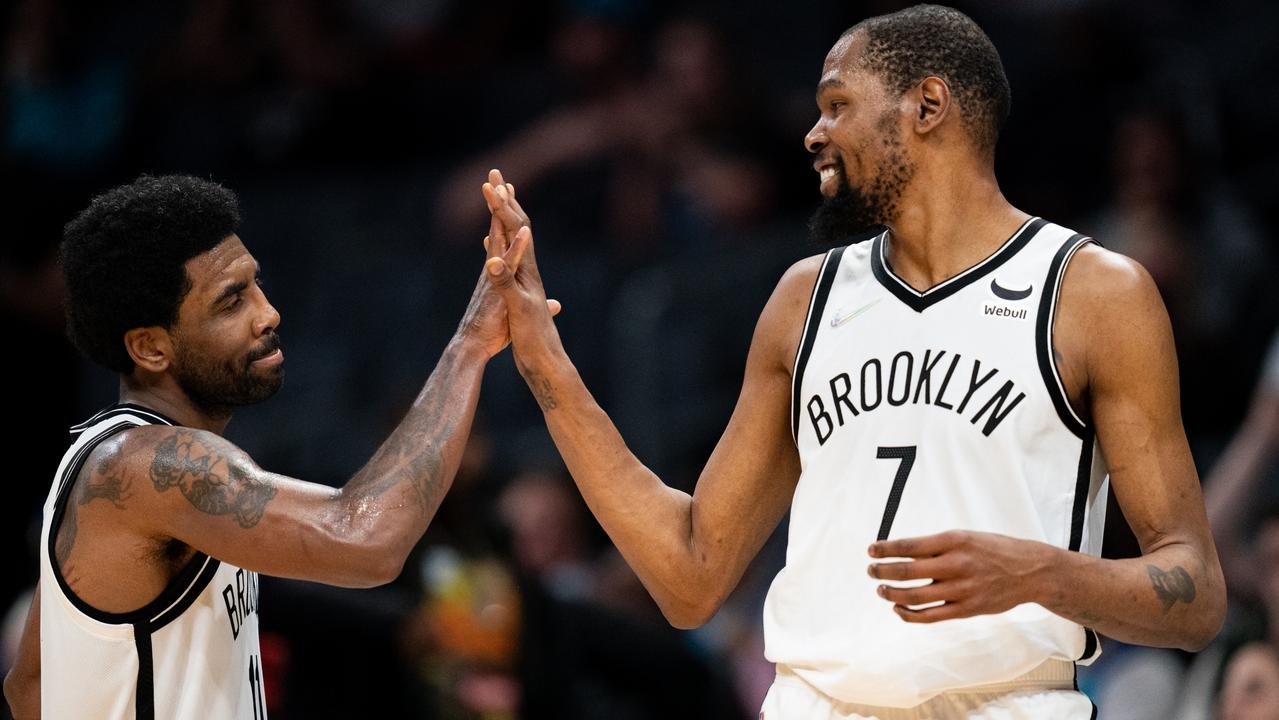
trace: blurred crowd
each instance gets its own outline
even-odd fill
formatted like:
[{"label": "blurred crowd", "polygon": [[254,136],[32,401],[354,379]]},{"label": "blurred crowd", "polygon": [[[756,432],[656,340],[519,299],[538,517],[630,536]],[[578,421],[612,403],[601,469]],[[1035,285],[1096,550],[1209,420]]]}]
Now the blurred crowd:
[{"label": "blurred crowd", "polygon": [[[566,307],[558,322],[571,357],[636,454],[671,485],[690,491],[735,402],[754,321],[783,269],[820,249],[805,238],[805,221],[820,199],[801,139],[817,116],[812,93],[825,52],[858,19],[910,4],[885,0],[795,0],[785,3],[652,0],[175,0],[17,0],[1,9],[0,173],[6,230],[0,253],[0,316],[11,349],[2,356],[16,405],[5,449],[11,468],[1,522],[11,570],[0,576],[0,607],[9,608],[0,669],[6,668],[37,569],[38,513],[72,425],[116,398],[115,378],[79,359],[63,337],[56,249],[62,227],[95,193],[145,173],[183,172],[216,179],[240,194],[245,220],[240,236],[261,262],[268,294],[280,312],[290,378],[276,399],[238,413],[227,433],[266,469],[337,486],[359,468],[407,407],[453,330],[480,271],[487,218],[479,188],[488,167],[502,167],[535,221],[546,288]],[[1279,97],[1269,83],[1279,66],[1279,6],[1264,1],[974,0],[955,4],[983,25],[1001,52],[1013,90],[1013,112],[996,161],[1004,192],[1015,205],[1089,234],[1147,266],[1170,308],[1181,364],[1183,411],[1230,590],[1231,613],[1220,639],[1199,655],[1105,643],[1102,659],[1079,678],[1106,718],[1279,718],[1279,367],[1277,258],[1279,146],[1265,140],[1279,122]],[[264,578],[260,621],[272,717],[571,718],[753,718],[773,675],[762,654],[761,599],[785,555],[785,521],[716,619],[697,632],[671,630],[578,497],[507,354],[488,368],[476,428],[454,487],[402,577],[388,587],[359,592]],[[1105,554],[1119,558],[1139,552],[1112,502]]]}]

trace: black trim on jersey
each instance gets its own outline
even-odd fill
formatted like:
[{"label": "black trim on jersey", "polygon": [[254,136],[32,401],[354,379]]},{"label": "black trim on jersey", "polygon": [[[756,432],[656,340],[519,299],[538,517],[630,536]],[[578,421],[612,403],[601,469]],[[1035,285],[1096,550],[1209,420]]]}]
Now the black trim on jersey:
[{"label": "black trim on jersey", "polygon": [[1041,375],[1059,418],[1068,429],[1077,436],[1083,438],[1085,431],[1084,423],[1079,420],[1065,395],[1053,353],[1051,330],[1053,325],[1057,302],[1066,264],[1078,248],[1093,240],[1077,233],[1064,242],[1053,258],[1042,290],[1035,331],[1036,355]]},{"label": "black trim on jersey", "polygon": [[152,630],[144,623],[136,623],[134,627],[134,639],[138,660],[138,672],[135,693],[135,706],[136,720],[154,720],[155,716],[154,685],[154,669],[151,636]]},{"label": "black trim on jersey", "polygon": [[1072,510],[1069,543],[1069,550],[1078,552],[1081,547],[1087,497],[1091,485],[1093,458],[1095,443],[1094,432],[1092,426],[1086,426],[1081,440],[1082,444],[1077,470],[1077,475]]},{"label": "black trim on jersey", "polygon": [[[221,561],[198,552],[191,564],[184,569],[180,576],[185,576],[188,570],[196,565],[195,559],[203,558],[204,562],[199,568],[198,573],[186,584],[184,593],[180,594],[175,602],[160,614],[150,621],[150,625],[153,631],[159,630],[183,614],[199,597],[211,582],[220,567]],[[170,584],[179,587],[184,587],[175,580]]]},{"label": "black trim on jersey", "polygon": [[132,403],[117,403],[102,410],[87,420],[70,428],[71,435],[77,435],[91,426],[111,417],[122,415],[133,415],[156,420],[155,424],[164,424],[176,426],[181,424],[158,412],[146,407]]},{"label": "black trim on jersey", "polygon": [[[196,551],[185,567],[170,581],[156,598],[139,609],[123,613],[107,612],[94,607],[80,598],[68,584],[57,561],[56,552],[57,533],[64,518],[72,489],[89,455],[100,443],[124,430],[139,426],[134,422],[125,420],[107,429],[78,450],[59,480],[60,484],[50,523],[46,550],[53,575],[64,595],[78,611],[95,620],[108,624],[147,624],[157,629],[177,616],[169,614],[176,608],[178,613],[187,609],[209,583],[220,562]],[[153,624],[165,617],[164,623]]]},{"label": "black trim on jersey", "polygon": [[1048,222],[1035,216],[1022,224],[1018,229],[995,253],[959,274],[940,283],[922,292],[916,290],[895,274],[887,262],[884,245],[888,232],[884,233],[875,238],[871,253],[871,265],[874,276],[888,291],[916,312],[922,312],[934,304],[949,297],[998,268],[1018,253]]},{"label": "black trim on jersey", "polygon": [[799,422],[801,400],[800,395],[805,367],[808,361],[832,286],[846,247],[833,248],[828,252],[821,268],[810,299],[808,315],[797,352],[797,356],[793,372],[792,393],[792,429],[794,441],[798,444]]},{"label": "black trim on jersey", "polygon": [[1088,699],[1091,707],[1091,711],[1089,720],[1097,720],[1098,712],[1098,707],[1086,693],[1081,693],[1078,682],[1078,667],[1077,663],[1074,667],[1074,672],[1072,682],[1074,691],[1078,692],[1083,695]]},{"label": "black trim on jersey", "polygon": [[1095,631],[1090,628],[1084,627],[1085,637],[1085,647],[1078,661],[1085,661],[1095,656],[1099,646],[1099,638]]}]

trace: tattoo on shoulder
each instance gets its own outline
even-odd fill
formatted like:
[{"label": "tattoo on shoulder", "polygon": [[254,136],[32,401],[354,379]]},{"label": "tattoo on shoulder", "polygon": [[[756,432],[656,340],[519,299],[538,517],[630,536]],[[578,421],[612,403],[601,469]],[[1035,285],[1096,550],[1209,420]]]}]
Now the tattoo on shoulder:
[{"label": "tattoo on shoulder", "polygon": [[1188,572],[1182,566],[1175,566],[1170,571],[1165,571],[1153,565],[1147,565],[1147,571],[1151,581],[1153,589],[1163,604],[1163,608],[1166,613],[1178,601],[1190,604],[1196,598],[1196,590],[1193,580]]},{"label": "tattoo on shoulder", "polygon": [[66,506],[66,512],[55,541],[55,556],[60,567],[69,578],[68,561],[77,538],[79,527],[78,523],[79,507],[99,499],[107,500],[116,510],[124,510],[131,495],[131,480],[120,466],[118,452],[107,452],[80,481],[76,483],[73,496]]},{"label": "tattoo on shoulder", "polygon": [[263,517],[266,506],[277,495],[277,488],[268,481],[255,476],[213,448],[200,441],[195,433],[180,429],[158,443],[149,473],[157,491],[161,492],[176,487],[191,504],[202,512],[212,515],[231,515],[242,528],[253,528]]}]

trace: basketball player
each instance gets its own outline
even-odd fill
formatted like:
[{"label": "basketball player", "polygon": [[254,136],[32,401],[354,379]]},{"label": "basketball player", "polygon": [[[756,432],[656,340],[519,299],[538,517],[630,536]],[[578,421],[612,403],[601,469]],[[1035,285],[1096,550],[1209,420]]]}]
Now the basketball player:
[{"label": "basketball player", "polygon": [[[500,257],[486,262],[507,306],[517,364],[543,410],[548,427],[589,506],[674,626],[694,627],[710,619],[789,508],[788,560],[770,588],[764,612],[767,657],[777,663],[777,678],[764,703],[762,718],[1087,718],[1096,711],[1074,685],[1075,666],[1097,657],[1097,632],[1125,642],[1192,649],[1206,645],[1224,621],[1224,586],[1179,413],[1177,370],[1168,318],[1148,273],[1085,237],[1009,205],[992,171],[996,139],[1009,107],[1009,90],[997,51],[971,19],[949,8],[920,6],[864,21],[842,35],[826,57],[817,89],[818,121],[806,137],[825,201],[813,223],[815,233],[836,240],[877,224],[888,228],[871,239],[798,262],[784,275],[758,321],[737,406],[691,497],[666,486],[634,457],[573,369],[545,307],[528,226],[511,189],[491,175],[497,213],[523,264],[513,272]],[[1099,559],[1108,475],[1144,555],[1124,560]]]},{"label": "basketball player", "polygon": [[366,465],[339,490],[264,471],[222,435],[235,407],[263,401],[278,390],[284,377],[278,314],[260,288],[258,264],[237,235],[239,212],[235,195],[218,185],[186,176],[144,177],[100,195],[66,228],[62,257],[68,293],[68,332],[81,352],[120,375],[120,401],[75,427],[46,502],[40,550],[40,577],[16,664],[4,686],[16,718],[263,718],[267,714],[258,641],[258,572],[351,587],[371,587],[394,579],[448,490],[467,439],[486,362],[508,343],[504,307],[482,276],[456,333],[408,414]]}]

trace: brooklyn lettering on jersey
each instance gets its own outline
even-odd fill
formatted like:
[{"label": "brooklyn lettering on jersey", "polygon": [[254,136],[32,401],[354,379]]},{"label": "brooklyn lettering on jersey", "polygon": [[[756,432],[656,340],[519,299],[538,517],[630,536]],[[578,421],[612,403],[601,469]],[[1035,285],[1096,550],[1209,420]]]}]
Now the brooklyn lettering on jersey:
[{"label": "brooklyn lettering on jersey", "polygon": [[807,414],[820,444],[824,445],[837,428],[861,414],[872,412],[886,403],[890,406],[915,405],[930,405],[962,415],[975,408],[970,420],[973,426],[984,420],[980,431],[988,437],[1025,397],[1025,393],[1017,391],[1013,381],[997,377],[999,369],[984,364],[977,358],[966,358],[960,353],[927,349],[921,358],[911,351],[901,350],[888,361],[870,357],[857,371],[840,373],[830,378],[821,392],[815,393],[806,401]]},{"label": "brooklyn lettering on jersey", "polygon": [[221,593],[226,607],[233,637],[233,640],[238,638],[238,634],[245,620],[251,615],[257,613],[259,605],[259,590],[258,573],[239,569],[236,572],[234,585],[228,583]]}]

